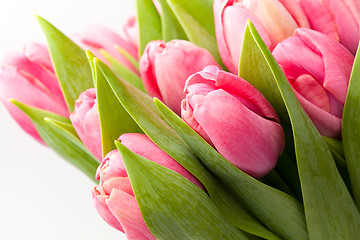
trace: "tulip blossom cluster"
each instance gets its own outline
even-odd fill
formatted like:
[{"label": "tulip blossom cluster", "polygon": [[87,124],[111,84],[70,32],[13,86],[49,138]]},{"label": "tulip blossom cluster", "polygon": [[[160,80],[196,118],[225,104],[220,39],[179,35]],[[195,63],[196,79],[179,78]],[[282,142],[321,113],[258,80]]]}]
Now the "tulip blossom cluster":
[{"label": "tulip blossom cluster", "polygon": [[[360,13],[360,1],[352,0],[215,0],[210,8],[197,11],[186,3],[174,1],[150,1],[147,6],[153,15],[147,22],[132,16],[123,27],[121,34],[100,25],[94,25],[84,32],[73,36],[74,44],[92,52],[95,56],[88,74],[91,88],[78,91],[72,107],[68,108],[69,85],[76,85],[70,77],[60,84],[57,77],[56,54],[50,56],[49,51],[45,45],[34,43],[26,45],[23,52],[12,52],[5,58],[0,75],[0,100],[20,126],[35,139],[44,144],[70,145],[78,150],[71,159],[80,158],[78,166],[95,171],[88,162],[81,162],[86,154],[98,164],[96,179],[99,184],[92,192],[95,207],[101,217],[114,228],[124,233],[128,239],[167,239],[174,232],[185,230],[183,216],[187,225],[194,218],[187,210],[189,203],[176,206],[175,224],[180,230],[167,226],[163,216],[143,211],[146,206],[137,197],[138,189],[127,166],[123,150],[114,141],[119,140],[124,148],[133,153],[131,160],[144,160],[144,166],[150,162],[159,168],[138,171],[153,171],[154,178],[169,184],[165,194],[182,191],[208,206],[204,210],[224,220],[219,221],[215,216],[212,224],[229,229],[230,235],[240,230],[264,239],[309,239],[311,229],[308,225],[319,216],[308,217],[310,207],[315,206],[308,194],[318,184],[323,184],[329,175],[340,195],[354,200],[360,206],[360,197],[355,170],[350,167],[351,159],[346,155],[348,139],[343,133],[347,123],[343,117],[349,92],[359,39]],[[59,123],[56,129],[36,123],[8,100],[12,98],[31,107],[51,112],[37,118],[44,119],[51,115]],[[309,149],[310,154],[320,151],[320,145],[325,146],[324,157],[333,155],[337,163],[325,168],[321,162],[322,157],[308,160],[305,165],[314,163],[314,169],[304,167],[302,149]],[[278,227],[268,217],[277,219],[276,205],[279,198],[294,218],[285,220],[290,224]],[[162,195],[165,188],[154,186],[153,196],[147,196],[157,202],[162,197],[161,210],[173,207],[173,202]],[[312,139],[303,140],[295,123],[298,119],[304,122],[303,134],[320,138],[322,144],[311,145]],[[169,40],[169,29],[173,30],[172,35],[182,31],[188,38]],[[163,26],[141,32],[161,18]],[[100,101],[107,98],[118,102],[98,105],[98,92]],[[50,128],[57,134],[44,137],[41,133]],[[164,171],[179,177],[175,180],[163,176]],[[320,188],[319,193],[319,208],[325,195]],[[121,77],[116,75],[121,67],[128,69]],[[255,70],[243,68],[249,61]],[[266,201],[264,205],[258,197],[263,194]],[[214,16],[206,21],[199,20],[204,16]],[[200,229],[196,239],[204,239]],[[338,208],[324,204],[326,210]],[[299,112],[294,111],[291,104],[295,104]],[[194,214],[204,214],[194,208]],[[120,66],[117,70],[110,62]],[[353,196],[348,192],[352,185]],[[195,0],[194,6],[203,2]],[[269,79],[276,79],[271,86]],[[151,102],[156,97],[159,101]]]}]

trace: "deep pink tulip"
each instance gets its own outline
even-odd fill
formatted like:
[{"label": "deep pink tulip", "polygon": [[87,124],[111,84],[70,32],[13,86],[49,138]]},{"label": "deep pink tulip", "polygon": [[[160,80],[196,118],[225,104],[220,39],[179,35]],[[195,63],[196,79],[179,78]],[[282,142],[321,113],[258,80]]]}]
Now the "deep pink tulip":
[{"label": "deep pink tulip", "polygon": [[203,70],[189,77],[186,83],[186,97],[182,102],[182,119],[187,123],[208,142],[215,147],[218,152],[234,165],[246,173],[254,177],[259,178],[265,175],[275,167],[278,157],[284,149],[285,142],[285,138],[283,130],[279,123],[278,117],[275,111],[270,104],[258,90],[246,81],[235,75],[221,70],[215,66],[208,66]]},{"label": "deep pink tulip", "polygon": [[285,40],[274,49],[273,54],[276,59],[283,69],[297,96],[301,104],[321,134],[328,137],[335,137],[339,138],[341,135],[341,120],[350,76],[354,59],[353,55],[343,46],[331,38],[319,32],[308,29],[297,29],[294,36]]},{"label": "deep pink tulip", "polygon": [[[94,188],[93,195],[95,206],[101,217],[110,225],[126,234],[127,239],[155,239],[147,227],[141,213],[137,203],[121,156],[117,149],[107,154],[98,169],[97,174],[97,180],[99,180],[99,187]],[[125,146],[134,152],[154,162],[170,169],[182,175],[202,189],[204,188],[199,181],[179,164],[159,148],[144,134],[129,133],[122,135],[119,139]]]},{"label": "deep pink tulip", "polygon": [[104,62],[109,63],[100,51],[104,50],[108,53],[114,58],[126,67],[136,73],[138,72],[134,65],[116,48],[118,46],[124,50],[134,58],[138,60],[138,46],[139,42],[138,37],[138,30],[136,18],[132,17],[127,22],[123,28],[123,37],[113,31],[103,26],[94,24],[90,26],[86,29],[84,33],[75,35],[74,38],[75,42],[80,45],[84,49],[88,49]]},{"label": "deep pink tulip", "polygon": [[252,22],[260,34],[267,46],[272,50],[277,44],[287,37],[292,36],[296,28],[301,27],[309,27],[307,19],[298,2],[294,0],[214,0],[214,12],[216,35],[221,58],[226,66],[232,73],[237,74],[245,29],[248,19]]},{"label": "deep pink tulip", "polygon": [[193,44],[187,41],[181,40],[173,40],[167,43],[163,41],[159,40],[148,43],[143,55],[140,60],[140,73],[146,89],[150,96],[159,98],[163,102],[176,113],[180,115],[180,105],[185,96],[184,91],[184,85],[187,78],[192,74],[203,69],[206,66],[216,64],[215,60],[208,51]]},{"label": "deep pink tulip", "polygon": [[300,0],[300,4],[307,16],[312,29],[319,31],[337,40],[347,48],[351,52],[355,55],[359,41],[360,6],[360,1],[356,0]]},{"label": "deep pink tulip", "polygon": [[81,140],[88,149],[100,160],[102,159],[102,152],[101,137],[100,122],[97,102],[96,93],[95,89],[91,88],[80,94],[79,99],[75,101],[75,108],[74,112],[70,114],[70,119],[77,133]]},{"label": "deep pink tulip", "polygon": [[59,85],[55,74],[52,65],[48,51],[45,45],[34,43],[29,43],[25,45],[23,52],[12,52],[7,54],[1,67],[0,82],[0,99],[16,122],[29,134],[43,144],[43,142],[31,121],[25,114],[9,101],[11,97],[23,103],[67,117],[69,114]]}]

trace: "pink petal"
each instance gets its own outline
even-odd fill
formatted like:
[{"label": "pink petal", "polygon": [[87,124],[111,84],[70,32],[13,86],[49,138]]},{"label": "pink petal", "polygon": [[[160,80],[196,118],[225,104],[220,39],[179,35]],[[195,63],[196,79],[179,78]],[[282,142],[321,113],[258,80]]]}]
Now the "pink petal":
[{"label": "pink petal", "polygon": [[273,45],[270,49],[271,50],[280,42],[284,39],[288,37],[292,36],[295,30],[298,26],[294,19],[284,6],[277,0],[246,0],[242,1],[242,5],[247,9],[248,9],[250,13],[254,15],[261,25],[267,32]]},{"label": "pink petal", "polygon": [[306,29],[298,29],[295,34],[295,36],[299,37],[309,48],[321,53],[324,62],[325,72],[324,85],[323,83],[324,88],[328,90],[333,96],[341,102],[344,103],[346,97],[349,80],[354,60],[354,56],[346,49],[335,41],[318,32],[312,30]]},{"label": "pink petal", "polygon": [[107,201],[109,197],[105,195],[100,195],[100,193],[95,187],[92,193],[94,204],[94,205],[99,214],[109,225],[122,232],[124,232],[122,225],[120,223],[113,215],[110,211],[107,205],[106,206],[106,201]]},{"label": "pink petal", "polygon": [[137,203],[135,197],[132,196],[120,190],[114,189],[113,190],[107,202],[107,205],[112,213],[121,224],[122,225],[128,240],[137,239],[144,239],[148,240],[152,239],[156,240],[154,236],[151,233],[146,225],[139,208]]},{"label": "pink petal", "polygon": [[338,30],[336,24],[335,17],[331,12],[328,6],[323,4],[322,1],[318,0],[300,0],[300,4],[308,18],[309,23],[311,28],[313,29],[321,32],[338,41],[339,39],[339,35]]},{"label": "pink petal", "polygon": [[131,133],[127,133],[120,136],[121,143],[128,148],[137,154],[146,158],[154,162],[170,169],[178,173],[183,176],[196,185],[201,188],[204,189],[201,183],[190,173],[172,158],[168,155],[162,150],[158,147],[144,134]]},{"label": "pink petal", "polygon": [[330,112],[331,106],[330,108],[330,103],[328,95],[322,85],[317,82],[312,76],[303,74],[305,75],[302,75],[294,81],[292,85],[294,89],[306,99],[310,102],[314,104],[325,111]]},{"label": "pink petal", "polygon": [[209,93],[204,103],[197,105],[194,111],[194,116],[214,144],[219,153],[224,156],[227,160],[242,170],[250,175],[258,178],[263,176],[275,167],[278,157],[283,150],[285,137],[282,129],[279,124],[269,120],[264,119],[245,107],[241,102],[223,90],[219,90]]},{"label": "pink petal", "polygon": [[295,91],[296,94],[300,102],[307,114],[310,118],[320,133],[321,135],[333,138],[337,138],[341,137],[341,126],[342,122],[341,118],[338,117],[328,112],[327,112],[313,104],[306,99]]}]

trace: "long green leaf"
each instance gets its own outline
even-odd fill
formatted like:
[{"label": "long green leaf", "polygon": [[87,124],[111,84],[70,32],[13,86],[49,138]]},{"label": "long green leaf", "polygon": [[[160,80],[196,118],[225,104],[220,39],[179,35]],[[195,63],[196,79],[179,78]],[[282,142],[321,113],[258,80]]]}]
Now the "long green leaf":
[{"label": "long green leaf", "polygon": [[343,118],[342,123],[342,133],[344,148],[348,170],[350,177],[352,190],[353,192],[355,201],[359,210],[360,210],[360,142],[360,75],[360,50],[358,49],[355,60],[350,80],[349,85],[347,96],[344,108]]},{"label": "long green leaf", "polygon": [[[26,114],[28,115],[34,124],[37,130],[44,142],[58,154],[81,171],[94,181],[95,181],[95,176],[96,170],[99,164],[98,160],[89,151],[76,136],[63,127],[63,125],[70,121],[68,119],[50,112],[29,106],[15,100],[11,101]],[[63,124],[59,124],[60,121]]]},{"label": "long green leaf", "polygon": [[187,40],[187,37],[182,27],[174,14],[171,9],[167,2],[167,0],[158,0],[162,10],[161,18],[162,26],[162,33],[163,39],[166,43],[167,42],[174,39],[180,39]]},{"label": "long green leaf", "polygon": [[142,91],[146,93],[146,91],[141,78],[122,64],[115,59],[108,53],[104,50],[102,51],[101,51],[104,56],[110,63],[115,73],[121,78],[126,81],[130,83],[137,88]]},{"label": "long green leaf", "polygon": [[104,77],[101,71],[97,65],[95,65],[96,89],[97,99],[99,114],[101,130],[102,146],[103,157],[112,150],[116,148],[114,141],[118,139],[121,134],[126,133],[142,133],[141,129],[139,128],[137,124],[117,99],[107,81]]},{"label": "long green leaf", "polygon": [[139,26],[140,44],[139,55],[141,56],[144,51],[146,46],[148,42],[161,39],[162,35],[161,20],[158,12],[154,5],[152,0],[136,0],[138,21]]},{"label": "long green leaf", "polygon": [[226,187],[221,184],[213,177],[195,157],[187,145],[176,133],[169,125],[164,122],[159,115],[160,113],[150,97],[127,83],[121,80],[103,63],[97,59],[96,63],[100,68],[105,76],[117,97],[124,107],[153,142],[178,162],[198,179],[203,183],[213,201],[221,210],[226,217],[236,226],[243,230],[268,239],[278,239],[276,236],[263,226],[233,197]]},{"label": "long green leaf", "polygon": [[225,159],[213,148],[175,114],[156,98],[155,103],[162,113],[165,119],[188,144],[204,165],[210,170],[234,192],[242,201],[247,208],[265,225],[276,234],[283,239],[308,239],[302,205],[292,197],[282,192],[268,186],[260,182],[241,171]]},{"label": "long green leaf", "polygon": [[228,239],[247,239],[238,229],[224,220],[221,213],[211,201],[206,193],[178,173],[157,164],[132,152],[117,141],[116,144],[121,154],[136,198],[145,221],[150,230],[157,239],[175,239],[182,240],[187,239],[192,240],[205,239],[209,240]]},{"label": "long green leaf", "polygon": [[73,112],[75,100],[77,100],[80,94],[87,89],[92,88],[93,86],[91,71],[85,52],[71,40],[56,28],[44,19],[38,16],[37,19],[40,24],[47,39],[50,54],[58,80],[60,84],[69,112]]},{"label": "long green leaf", "polygon": [[190,41],[194,43],[200,47],[207,49],[213,56],[219,65],[224,69],[224,68],[219,52],[216,41],[213,11],[213,0],[193,0],[189,1],[177,0],[166,0],[182,26],[184,30]]},{"label": "long green leaf", "polygon": [[[281,69],[253,25],[249,22],[244,38],[243,46],[253,46],[252,56],[256,56],[265,68],[261,69],[262,74],[267,74],[269,81],[272,81],[273,85],[278,87],[284,102],[290,118],[293,130],[297,161],[302,190],[306,217],[306,221],[310,239],[360,239],[360,215],[348,190],[337,169],[332,156],[325,142],[301,106],[288,81]],[[253,71],[260,71],[260,69],[254,68]],[[253,59],[250,55],[248,59]]]}]

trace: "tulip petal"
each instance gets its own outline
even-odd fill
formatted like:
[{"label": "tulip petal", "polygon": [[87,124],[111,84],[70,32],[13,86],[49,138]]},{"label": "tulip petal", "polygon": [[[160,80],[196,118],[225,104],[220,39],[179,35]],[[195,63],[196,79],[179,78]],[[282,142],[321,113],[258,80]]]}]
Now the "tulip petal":
[{"label": "tulip petal", "polygon": [[[121,135],[119,139],[123,145],[127,147],[134,152],[154,162],[172,170],[178,173],[183,176],[202,189],[205,189],[200,182],[191,174],[177,162],[162,150],[158,147],[144,134],[129,133]],[[138,144],[141,143],[141,145]]]},{"label": "tulip petal", "polygon": [[340,38],[340,43],[346,47],[351,53],[355,55],[359,41],[359,22],[357,22],[348,6],[343,1],[335,0],[325,0],[326,4],[332,9],[332,13],[334,14]]},{"label": "tulip petal", "polygon": [[304,74],[305,75],[302,75],[298,78],[292,83],[292,87],[300,94],[306,99],[310,102],[314,104],[318,107],[328,112],[330,112],[330,103],[328,95],[322,85],[317,82],[312,76]]},{"label": "tulip petal", "polygon": [[304,43],[308,48],[312,49],[321,53],[324,62],[325,72],[324,85],[323,83],[324,88],[328,90],[331,94],[341,102],[344,103],[346,97],[348,84],[351,72],[351,70],[354,60],[354,56],[347,50],[342,46],[335,41],[318,32],[312,30],[306,29],[298,29],[295,34],[295,36],[299,37]]},{"label": "tulip petal", "polygon": [[321,1],[317,0],[300,0],[301,7],[302,7],[307,17],[311,28],[313,29],[321,32],[338,41],[339,41],[339,35],[338,30],[336,25],[336,21],[334,16],[330,11],[330,10],[327,6],[322,4]]},{"label": "tulip petal", "polygon": [[156,240],[149,230],[145,223],[140,211],[139,207],[134,196],[132,196],[120,190],[113,189],[110,196],[106,203],[112,213],[121,224],[122,225],[127,238],[127,239],[132,240],[140,239],[149,240],[153,239]]},{"label": "tulip petal", "polygon": [[[269,35],[271,41],[273,45],[269,47],[271,51],[279,42],[280,42],[286,38],[292,36],[295,30],[298,26],[294,19],[284,6],[277,0],[246,0],[242,2],[242,5],[250,11],[256,18]],[[262,32],[259,32],[261,36],[262,36]],[[252,22],[257,28],[253,21]]]},{"label": "tulip petal", "polygon": [[111,226],[120,231],[124,232],[122,225],[120,223],[114,216],[110,211],[107,205],[106,206],[106,201],[107,201],[109,197],[105,195],[100,195],[100,193],[95,187],[92,193],[92,195],[95,208],[103,219],[106,222]]},{"label": "tulip petal", "polygon": [[262,177],[272,169],[276,164],[278,156],[282,151],[285,145],[280,143],[284,143],[284,134],[280,125],[272,121],[264,119],[251,111],[235,98],[223,90],[218,90],[209,93],[204,103],[196,107],[194,111],[194,116],[215,145],[216,149],[230,162],[245,172],[255,177]]}]

